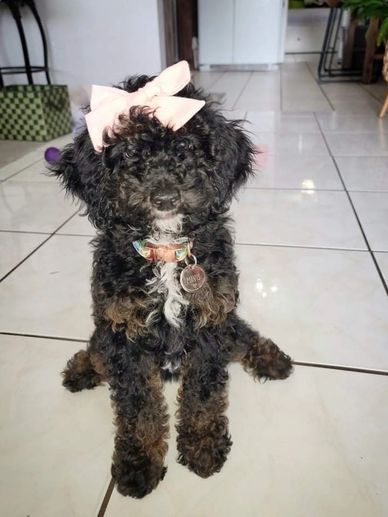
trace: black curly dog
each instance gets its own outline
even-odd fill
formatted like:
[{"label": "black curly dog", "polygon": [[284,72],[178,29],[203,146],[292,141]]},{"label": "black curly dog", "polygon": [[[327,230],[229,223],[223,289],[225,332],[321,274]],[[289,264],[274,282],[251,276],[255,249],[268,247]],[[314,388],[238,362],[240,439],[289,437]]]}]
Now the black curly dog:
[{"label": "black curly dog", "polygon": [[[103,135],[106,146],[101,154],[94,150],[86,129],[62,151],[59,161],[52,168],[52,173],[60,179],[68,191],[83,201],[89,218],[97,230],[94,246],[92,289],[95,330],[86,349],[79,352],[69,361],[63,374],[65,387],[73,392],[93,388],[105,380],[109,383],[117,427],[112,473],[121,494],[141,498],[153,490],[164,476],[168,434],[168,416],[163,395],[163,381],[180,378],[178,421],[178,461],[202,477],[208,477],[222,468],[232,444],[225,413],[227,406],[228,363],[238,360],[255,379],[285,379],[291,372],[291,360],[270,340],[262,337],[237,316],[235,309],[238,299],[238,280],[227,212],[236,190],[244,184],[252,172],[253,147],[237,121],[227,121],[211,101],[189,83],[178,95],[207,101],[205,106],[183,127],[175,132],[138,107],[132,108],[126,117],[122,115],[119,129]],[[181,288],[178,277],[186,262],[148,261],[135,250],[133,241],[144,240],[153,244],[192,241],[192,253],[206,274],[206,282],[199,290],[189,293]],[[152,78],[140,76],[128,80],[121,88],[131,92],[143,86]]]}]

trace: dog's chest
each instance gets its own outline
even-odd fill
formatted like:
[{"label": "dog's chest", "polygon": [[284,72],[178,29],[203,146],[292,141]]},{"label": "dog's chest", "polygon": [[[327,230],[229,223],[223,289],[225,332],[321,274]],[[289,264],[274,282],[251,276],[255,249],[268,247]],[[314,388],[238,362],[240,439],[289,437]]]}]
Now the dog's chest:
[{"label": "dog's chest", "polygon": [[[178,267],[176,263],[165,263],[156,265],[153,270],[154,276],[148,283],[149,293],[151,297],[156,298],[157,305],[163,313],[168,323],[176,328],[181,328],[186,307],[188,303],[184,297],[178,276]],[[148,318],[150,323],[155,313],[153,311]]]},{"label": "dog's chest", "polygon": [[[153,269],[153,277],[147,281],[148,292],[155,300],[158,308],[149,315],[147,323],[151,323],[156,312],[162,310],[166,320],[169,324],[176,328],[181,328],[183,321],[186,307],[188,303],[183,294],[182,288],[179,281],[179,267],[176,262],[157,263]],[[155,221],[155,230],[147,240],[156,243],[161,243],[165,244],[185,240],[179,236],[181,225],[181,217],[177,216],[167,222],[163,221]]]}]

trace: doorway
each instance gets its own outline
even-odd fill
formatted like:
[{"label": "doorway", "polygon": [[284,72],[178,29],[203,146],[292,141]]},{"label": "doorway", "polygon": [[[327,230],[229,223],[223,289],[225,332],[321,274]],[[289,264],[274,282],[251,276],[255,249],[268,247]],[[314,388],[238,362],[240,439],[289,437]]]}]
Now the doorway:
[{"label": "doorway", "polygon": [[165,24],[167,65],[182,59],[187,60],[192,69],[206,70],[222,66],[231,69],[255,70],[283,62],[284,58],[284,46],[287,15],[287,2],[283,0],[163,0]]}]

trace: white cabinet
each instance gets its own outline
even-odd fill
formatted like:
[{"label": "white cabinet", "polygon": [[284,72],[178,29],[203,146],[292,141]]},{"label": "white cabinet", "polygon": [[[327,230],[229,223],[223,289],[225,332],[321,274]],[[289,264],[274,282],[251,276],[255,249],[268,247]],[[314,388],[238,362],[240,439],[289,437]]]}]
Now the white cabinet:
[{"label": "white cabinet", "polygon": [[198,4],[199,16],[199,61],[201,66],[225,64],[248,65],[279,63],[283,60],[285,27],[287,12],[287,0],[199,0]]},{"label": "white cabinet", "polygon": [[233,58],[233,32],[234,22],[233,18],[234,10],[234,0],[199,0],[198,11],[199,33],[199,59],[204,58],[208,64],[228,64],[232,62]]}]

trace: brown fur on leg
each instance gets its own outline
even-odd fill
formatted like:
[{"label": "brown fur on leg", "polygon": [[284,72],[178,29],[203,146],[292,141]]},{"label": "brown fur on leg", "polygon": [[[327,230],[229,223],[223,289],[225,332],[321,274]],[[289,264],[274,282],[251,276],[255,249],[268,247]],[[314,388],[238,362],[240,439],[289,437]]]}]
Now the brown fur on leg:
[{"label": "brown fur on leg", "polygon": [[146,388],[150,393],[148,402],[150,406],[150,411],[141,411],[138,416],[134,432],[134,436],[139,442],[146,453],[152,460],[163,465],[164,458],[167,452],[168,447],[167,440],[169,436],[167,407],[164,400],[163,393],[163,386],[159,371],[155,368],[147,379],[146,384]]},{"label": "brown fur on leg", "polygon": [[284,379],[288,377],[292,370],[292,365],[291,358],[279,349],[280,348],[269,339],[258,336],[257,341],[251,346],[249,348],[247,352],[241,359],[241,363],[246,371],[250,373],[255,377],[259,379]]},{"label": "brown fur on leg", "polygon": [[138,498],[142,498],[154,489],[165,474],[164,459],[168,448],[167,441],[169,435],[167,407],[164,400],[162,389],[162,384],[159,371],[155,368],[146,376],[144,386],[139,379],[137,386],[142,398],[133,408],[134,399],[131,403],[125,396],[116,406],[116,419],[117,433],[115,439],[115,449],[113,457],[112,474],[117,483],[118,491],[123,495],[127,495]]},{"label": "brown fur on leg", "polygon": [[153,306],[153,300],[149,297],[143,296],[145,297],[136,296],[138,297],[126,298],[116,298],[104,309],[104,318],[110,322],[114,331],[115,331],[121,326],[125,326],[125,330],[127,337],[131,340],[140,334],[141,334],[145,326],[145,322],[147,317],[151,311]]},{"label": "brown fur on leg", "polygon": [[216,281],[207,280],[202,288],[192,293],[186,295],[194,311],[194,314],[198,327],[203,327],[209,325],[218,325],[224,322],[230,312],[234,309],[236,302],[236,283],[234,278],[220,278]]},{"label": "brown fur on leg", "polygon": [[65,369],[62,373],[63,379],[63,384],[69,391],[74,392],[80,391],[84,389],[92,389],[100,384],[105,380],[104,375],[105,375],[103,363],[96,354],[92,354],[86,350],[80,350],[69,360]]},{"label": "brown fur on leg", "polygon": [[292,362],[290,357],[279,349],[279,347],[270,340],[261,336],[257,331],[253,329],[234,313],[230,315],[229,324],[229,328],[224,332],[223,336],[229,359],[229,361],[238,361],[243,365],[244,369],[253,375],[256,379],[286,379],[292,372]]},{"label": "brown fur on leg", "polygon": [[178,394],[179,409],[177,413],[178,421],[177,429],[178,433],[177,446],[179,452],[178,461],[200,476],[205,478],[221,470],[229,452],[232,444],[228,429],[228,420],[224,413],[227,407],[227,394],[226,389],[227,371],[217,365],[205,365],[203,369],[187,368],[184,374],[181,387]]}]

